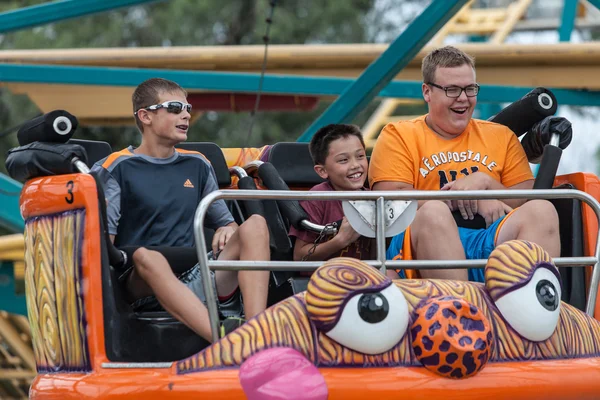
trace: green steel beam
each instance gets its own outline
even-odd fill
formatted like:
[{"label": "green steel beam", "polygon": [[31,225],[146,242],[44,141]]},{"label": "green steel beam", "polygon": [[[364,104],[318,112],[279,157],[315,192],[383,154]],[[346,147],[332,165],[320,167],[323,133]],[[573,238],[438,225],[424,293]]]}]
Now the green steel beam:
[{"label": "green steel beam", "polygon": [[[155,77],[160,77],[174,81],[189,90],[212,90],[216,91],[256,93],[261,74],[202,71],[183,71],[175,70],[64,66],[0,64],[0,82],[39,83],[135,87],[144,80]],[[356,81],[351,78],[320,77],[306,77],[294,75],[268,75],[264,76],[263,93],[276,94],[288,94],[322,96],[339,96]],[[502,103],[515,101],[533,88],[523,87],[492,85],[483,85],[478,98],[478,102]],[[600,106],[600,91],[548,88],[553,91],[561,105]],[[422,99],[421,82],[413,81],[392,81],[377,94],[381,97]]]},{"label": "green steel beam", "polygon": [[24,222],[21,216],[19,206],[19,198],[22,186],[21,184],[5,175],[0,174],[0,226],[14,233],[22,233],[24,230]]},{"label": "green steel beam", "polygon": [[300,137],[298,141],[309,141],[313,134],[321,127],[330,123],[351,122],[354,118],[416,55],[422,48],[434,35],[443,26],[466,4],[468,0],[433,0],[429,6],[406,28],[374,62],[370,64],[352,85],[348,87]]},{"label": "green steel beam", "polygon": [[0,310],[15,314],[27,316],[27,310],[25,296],[24,294],[17,294],[13,268],[12,263],[6,262],[0,262]]},{"label": "green steel beam", "polygon": [[157,1],[165,1],[163,0],[60,0],[52,2],[0,13],[0,33],[8,32],[45,24],[96,13],[107,11],[118,8]]},{"label": "green steel beam", "polygon": [[572,32],[574,28],[577,10],[578,0],[564,0],[562,15],[561,24],[559,28],[559,40],[562,42],[570,42]]}]

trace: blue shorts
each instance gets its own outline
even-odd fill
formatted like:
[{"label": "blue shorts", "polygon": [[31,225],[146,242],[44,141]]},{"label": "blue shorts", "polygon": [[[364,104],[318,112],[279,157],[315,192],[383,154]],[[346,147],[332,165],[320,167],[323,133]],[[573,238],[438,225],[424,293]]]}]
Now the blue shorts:
[{"label": "blue shorts", "polygon": [[[459,236],[464,249],[465,253],[467,259],[487,259],[495,247],[495,241],[496,233],[500,224],[506,216],[503,216],[497,220],[489,227],[485,229],[471,229],[458,227]],[[404,231],[393,238],[386,252],[386,259],[391,260],[401,254],[404,240]],[[468,269],[468,276],[470,281],[480,282],[484,282],[484,268]],[[402,269],[399,274],[402,279],[406,277]]]}]

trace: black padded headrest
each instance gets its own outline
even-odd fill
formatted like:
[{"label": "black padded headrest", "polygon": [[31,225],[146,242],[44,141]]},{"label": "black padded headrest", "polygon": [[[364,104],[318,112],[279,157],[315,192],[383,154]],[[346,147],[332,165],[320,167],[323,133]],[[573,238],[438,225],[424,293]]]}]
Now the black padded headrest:
[{"label": "black padded headrest", "polygon": [[9,150],[6,162],[6,167],[10,177],[22,183],[37,177],[76,173],[77,172],[72,162],[73,158],[76,157],[82,161],[87,162],[87,157],[85,149],[78,145],[72,144],[35,142]]},{"label": "black padded headrest", "polygon": [[66,143],[72,144],[76,144],[82,146],[85,150],[87,154],[87,166],[90,168],[98,161],[103,159],[107,157],[112,153],[112,149],[109,143],[102,141],[97,141],[77,139],[71,139]]},{"label": "black padded headrest", "polygon": [[309,143],[295,142],[281,142],[275,144],[271,147],[268,160],[276,169],[279,173],[281,177],[288,186],[304,186],[311,187],[324,181],[314,170],[314,164],[309,151]]},{"label": "black padded headrest", "polygon": [[64,110],[55,110],[30,120],[23,124],[18,131],[17,136],[20,147],[35,142],[42,142],[65,143],[72,137],[78,126],[78,121],[76,117]]},{"label": "black padded headrest", "polygon": [[200,153],[206,157],[210,162],[216,174],[218,186],[221,188],[231,186],[231,177],[226,160],[220,147],[214,143],[210,142],[185,142],[177,145],[176,147],[181,149],[195,151]]}]

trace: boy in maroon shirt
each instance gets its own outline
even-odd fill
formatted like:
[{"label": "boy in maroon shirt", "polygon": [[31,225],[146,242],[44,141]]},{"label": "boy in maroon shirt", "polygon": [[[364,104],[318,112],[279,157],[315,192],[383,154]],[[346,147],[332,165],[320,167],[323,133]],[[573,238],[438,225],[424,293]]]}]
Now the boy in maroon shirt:
[{"label": "boy in maroon shirt", "polygon": [[[358,126],[343,124],[330,124],[317,131],[310,142],[309,148],[314,164],[314,168],[317,174],[326,181],[313,187],[310,191],[344,191],[367,190],[364,185],[367,176],[368,166],[364,141]],[[317,245],[313,252],[309,255],[319,234],[312,232],[290,228],[290,236],[296,236],[294,251],[294,260],[298,261],[308,256],[307,260],[320,261],[336,257],[351,257],[364,260],[373,259],[373,239],[361,236],[354,230],[344,216],[341,200],[307,200],[299,202],[308,215],[310,221],[317,224],[324,225],[342,220],[342,224],[335,236],[329,238]],[[395,279],[399,276],[393,271],[388,271],[389,276]]]}]

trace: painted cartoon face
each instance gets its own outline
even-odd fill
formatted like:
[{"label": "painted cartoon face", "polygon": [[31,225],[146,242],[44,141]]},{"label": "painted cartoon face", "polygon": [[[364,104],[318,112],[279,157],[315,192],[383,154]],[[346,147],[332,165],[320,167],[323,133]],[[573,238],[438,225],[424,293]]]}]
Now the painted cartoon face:
[{"label": "painted cartoon face", "polygon": [[295,349],[317,367],[374,367],[423,366],[436,374],[451,378],[463,378],[475,375],[489,362],[496,362],[591,357],[600,355],[600,323],[576,309],[559,301],[561,293],[557,270],[547,253],[537,245],[523,241],[512,241],[499,246],[491,255],[485,270],[486,284],[436,280],[400,280],[392,282],[377,270],[355,259],[339,258],[331,260],[318,269],[311,278],[307,291],[280,302],[202,352],[176,364],[180,374],[215,368],[239,366],[250,357],[265,349],[280,347]]}]

